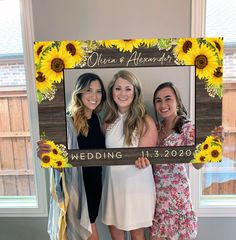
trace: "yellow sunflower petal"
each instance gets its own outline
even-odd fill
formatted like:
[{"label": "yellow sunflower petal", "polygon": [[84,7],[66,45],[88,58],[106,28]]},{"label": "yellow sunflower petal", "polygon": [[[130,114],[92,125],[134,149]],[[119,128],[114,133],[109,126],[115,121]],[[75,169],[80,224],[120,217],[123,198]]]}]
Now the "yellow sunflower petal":
[{"label": "yellow sunflower petal", "polygon": [[146,45],[147,48],[152,47],[158,44],[158,39],[143,39],[142,41],[145,47]]},{"label": "yellow sunflower petal", "polygon": [[132,40],[134,39],[128,39],[126,40],[116,40],[114,41],[114,45],[121,51],[125,52],[127,51],[132,52],[134,48],[138,48],[142,43],[142,40],[140,39]]},{"label": "yellow sunflower petal", "polygon": [[116,41],[117,40],[102,40],[101,43],[101,45],[107,48],[110,48],[114,46]]}]

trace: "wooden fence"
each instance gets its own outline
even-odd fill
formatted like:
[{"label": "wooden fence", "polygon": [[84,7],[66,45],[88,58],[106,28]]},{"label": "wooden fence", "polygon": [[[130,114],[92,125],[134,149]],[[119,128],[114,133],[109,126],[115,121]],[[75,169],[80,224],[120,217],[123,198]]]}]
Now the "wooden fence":
[{"label": "wooden fence", "polygon": [[28,108],[26,90],[17,90],[5,89],[4,91],[0,90],[0,196],[30,196],[35,194],[34,172],[32,158],[32,152],[30,140]]},{"label": "wooden fence", "polygon": [[223,107],[222,114],[223,124],[225,132],[224,152],[223,154],[224,156],[235,160],[235,171],[236,169],[236,82],[231,82],[233,83],[224,83]]},{"label": "wooden fence", "polygon": [[236,82],[226,82],[224,86],[222,113],[222,121],[224,128],[225,134],[225,138],[223,146],[223,156],[230,159],[234,160],[234,178],[227,181],[221,182],[222,175],[221,177],[219,174],[221,171],[225,174],[232,174],[232,169],[224,168],[221,170],[218,169],[218,173],[215,173],[214,181],[218,179],[219,183],[215,182],[203,190],[203,195],[213,195],[236,194],[236,178],[235,180],[236,172]]}]

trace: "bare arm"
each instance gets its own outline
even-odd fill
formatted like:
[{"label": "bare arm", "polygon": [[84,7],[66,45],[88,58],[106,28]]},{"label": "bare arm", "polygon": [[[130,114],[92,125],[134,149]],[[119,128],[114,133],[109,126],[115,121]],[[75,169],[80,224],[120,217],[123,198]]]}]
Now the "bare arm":
[{"label": "bare arm", "polygon": [[204,163],[192,163],[192,165],[193,165],[196,170],[197,168],[197,170],[202,168],[204,165]]},{"label": "bare arm", "polygon": [[151,116],[147,115],[146,114],[145,120],[145,124],[144,129],[139,141],[138,147],[156,147],[157,145],[158,139],[158,135],[156,125],[154,121]]},{"label": "bare arm", "polygon": [[[155,122],[154,121],[148,114],[145,119],[145,125],[143,133],[141,137],[140,138],[138,147],[156,147],[158,142],[158,134]],[[139,157],[135,162],[136,167],[141,169],[146,167],[150,165],[150,161],[147,158],[143,157]]]}]

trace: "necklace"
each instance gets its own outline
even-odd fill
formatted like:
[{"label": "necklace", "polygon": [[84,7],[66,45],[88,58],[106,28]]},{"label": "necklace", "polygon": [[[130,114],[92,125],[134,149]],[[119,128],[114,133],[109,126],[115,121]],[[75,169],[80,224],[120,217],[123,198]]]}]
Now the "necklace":
[{"label": "necklace", "polygon": [[162,140],[168,137],[172,132],[179,117],[177,115],[172,122],[172,124],[170,124],[170,127],[165,126],[165,124],[163,123],[160,128],[159,132],[159,136],[160,140]]},{"label": "necklace", "polygon": [[172,131],[172,129],[167,129],[163,126],[161,126],[159,133],[159,138],[161,141],[170,135]]}]

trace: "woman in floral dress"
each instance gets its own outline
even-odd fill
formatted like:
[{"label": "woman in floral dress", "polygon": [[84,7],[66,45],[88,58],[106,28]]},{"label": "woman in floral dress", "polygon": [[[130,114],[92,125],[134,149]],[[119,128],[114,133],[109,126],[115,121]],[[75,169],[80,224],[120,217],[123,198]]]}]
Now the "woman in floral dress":
[{"label": "woman in floral dress", "polygon": [[[153,224],[150,231],[150,240],[185,240],[194,239],[197,234],[197,218],[194,212],[191,199],[189,181],[184,164],[173,164],[159,164],[153,165],[153,171],[157,194]],[[158,130],[159,146],[165,147],[174,146],[190,146],[195,144],[195,130],[193,125],[190,120],[187,119],[187,112],[182,102],[179,92],[171,82],[165,82],[157,87],[153,96],[153,100],[158,122]],[[136,163],[137,167],[142,168],[144,164],[144,159],[140,158]],[[196,168],[200,168],[202,165],[195,165]],[[147,159],[145,159],[148,166]]]},{"label": "woman in floral dress", "polygon": [[[189,181],[184,164],[157,164],[153,166],[155,184],[156,182],[157,197],[153,225],[151,228],[151,239],[186,240],[195,238],[197,233],[197,218],[194,212],[191,199]],[[182,103],[180,95],[178,91],[172,83],[167,82],[158,86],[158,87],[154,93],[153,101],[157,115],[161,117],[162,120],[158,126],[159,130],[159,146],[189,146],[194,145],[195,135],[195,130],[193,125],[186,117],[187,112]]]}]

